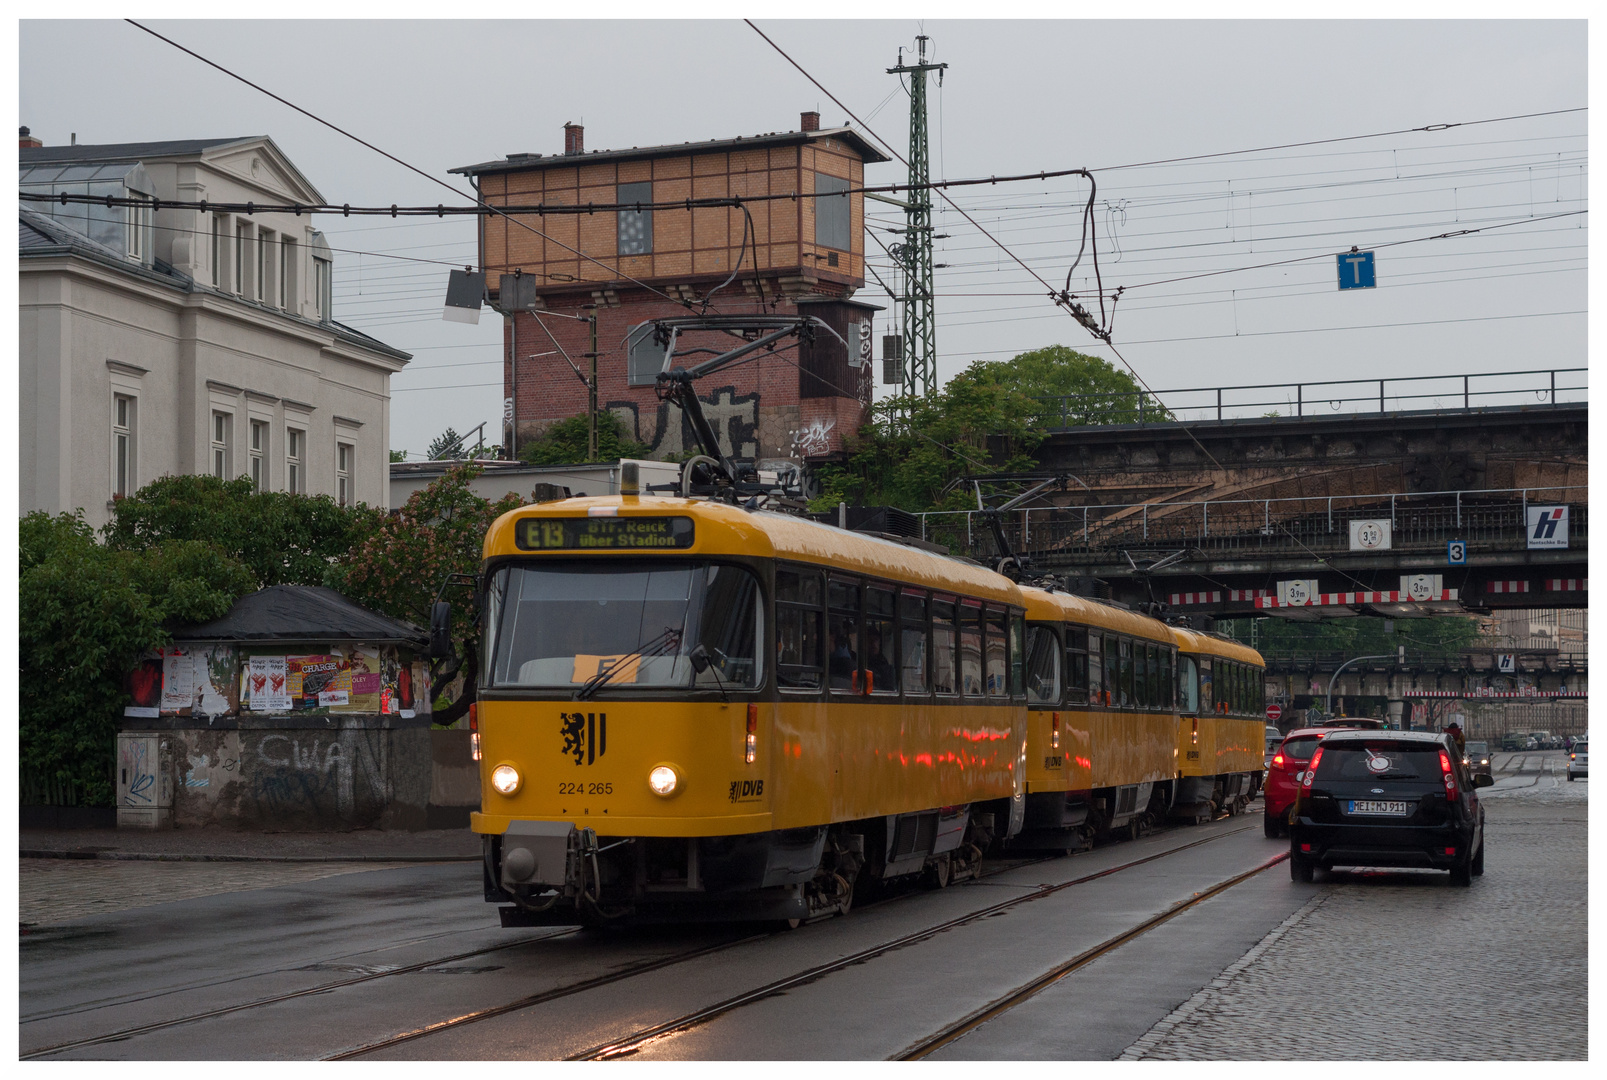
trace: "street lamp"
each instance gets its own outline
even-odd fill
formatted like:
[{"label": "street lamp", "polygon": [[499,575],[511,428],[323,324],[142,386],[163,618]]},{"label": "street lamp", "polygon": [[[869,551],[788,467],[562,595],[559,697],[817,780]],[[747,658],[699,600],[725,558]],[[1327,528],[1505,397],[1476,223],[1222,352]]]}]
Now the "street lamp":
[{"label": "street lamp", "polygon": [[[1341,664],[1330,678],[1325,701],[1324,716],[1326,720],[1331,714],[1331,703],[1334,683],[1345,668],[1363,661],[1384,659],[1389,660],[1400,660],[1400,654],[1393,654],[1362,656],[1356,657]],[[1399,652],[1404,653],[1404,646]]]}]

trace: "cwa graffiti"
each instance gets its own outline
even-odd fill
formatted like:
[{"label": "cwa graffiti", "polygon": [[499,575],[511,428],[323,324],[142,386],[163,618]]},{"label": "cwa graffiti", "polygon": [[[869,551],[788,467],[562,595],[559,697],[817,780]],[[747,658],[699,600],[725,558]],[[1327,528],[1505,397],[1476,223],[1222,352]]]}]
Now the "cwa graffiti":
[{"label": "cwa graffiti", "polygon": [[383,729],[346,728],[333,732],[306,731],[274,732],[261,735],[245,753],[252,766],[249,772],[249,797],[258,816],[277,820],[306,815],[324,819],[335,817],[347,821],[379,815],[392,797],[388,761],[388,732]]}]

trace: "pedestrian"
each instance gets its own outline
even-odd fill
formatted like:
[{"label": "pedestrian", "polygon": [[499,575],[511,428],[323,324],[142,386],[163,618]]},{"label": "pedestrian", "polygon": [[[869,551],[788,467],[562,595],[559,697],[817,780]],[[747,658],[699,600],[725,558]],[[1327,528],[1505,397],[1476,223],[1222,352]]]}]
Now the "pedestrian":
[{"label": "pedestrian", "polygon": [[1459,752],[1465,752],[1465,737],[1461,727],[1457,722],[1454,721],[1446,727],[1446,733],[1452,735]]}]

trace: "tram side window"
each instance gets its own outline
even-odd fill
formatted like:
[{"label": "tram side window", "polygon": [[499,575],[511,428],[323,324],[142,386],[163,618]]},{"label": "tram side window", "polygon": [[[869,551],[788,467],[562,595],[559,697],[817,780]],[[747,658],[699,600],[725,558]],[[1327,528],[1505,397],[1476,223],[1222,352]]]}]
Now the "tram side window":
[{"label": "tram side window", "polygon": [[1255,711],[1257,715],[1264,715],[1266,710],[1264,669],[1251,667],[1255,690]]},{"label": "tram side window", "polygon": [[1211,658],[1201,656],[1198,661],[1198,703],[1199,711],[1203,713],[1216,712],[1216,701]]},{"label": "tram side window", "polygon": [[1161,706],[1161,698],[1159,676],[1159,659],[1160,647],[1151,642],[1145,644],[1145,705],[1151,709]]},{"label": "tram side window", "polygon": [[986,654],[985,684],[987,696],[1000,697],[1007,695],[1008,651],[1006,632],[1006,612],[990,605],[985,610]]},{"label": "tram side window", "polygon": [[1088,631],[1088,671],[1089,703],[1095,705],[1108,704],[1108,699],[1104,694],[1103,635],[1097,631]]},{"label": "tram side window", "polygon": [[720,618],[699,620],[696,640],[711,653],[712,663],[703,671],[694,674],[694,685],[724,685],[757,686],[762,681],[757,652],[761,629],[760,620],[761,595],[757,579],[750,573],[737,567],[717,566],[710,568],[706,579],[704,604],[707,611],[720,613]]},{"label": "tram side window", "polygon": [[1178,686],[1179,692],[1178,711],[1186,715],[1197,714],[1199,706],[1198,685],[1198,670],[1194,659],[1187,655],[1180,655],[1178,662]]},{"label": "tram side window", "polygon": [[1161,709],[1171,711],[1174,706],[1174,694],[1176,683],[1174,676],[1174,649],[1164,646],[1159,650],[1159,673],[1158,678],[1160,698],[1157,704]]},{"label": "tram side window", "polygon": [[1026,667],[1026,688],[1029,704],[1054,705],[1060,702],[1060,681],[1059,664],[1060,644],[1053,630],[1046,626],[1036,625],[1029,628],[1027,634]]},{"label": "tram side window", "polygon": [[932,678],[934,691],[940,694],[954,694],[958,692],[956,657],[958,646],[958,637],[956,629],[956,603],[952,596],[935,595],[931,602],[933,653]]},{"label": "tram side window", "polygon": [[1025,624],[1023,615],[1011,613],[1009,617],[1009,667],[1010,671],[1009,694],[1015,698],[1025,694]]},{"label": "tram side window", "polygon": [[1088,636],[1085,630],[1068,626],[1065,631],[1066,637],[1066,698],[1069,703],[1080,704],[1088,699]]},{"label": "tram side window", "polygon": [[1234,662],[1231,666],[1231,681],[1230,712],[1237,714],[1241,714],[1245,711],[1243,687],[1243,666]]},{"label": "tram side window", "polygon": [[872,586],[866,589],[864,648],[864,667],[867,679],[867,689],[874,693],[897,693],[899,688],[897,669],[894,662],[896,595],[891,588]]},{"label": "tram side window", "polygon": [[1134,666],[1131,639],[1123,637],[1119,639],[1119,679],[1118,696],[1120,705],[1125,708],[1132,708],[1136,701],[1134,685]]},{"label": "tram side window", "polygon": [[819,572],[778,570],[776,576],[777,612],[777,665],[779,686],[792,689],[819,689],[822,684],[822,578]]},{"label": "tram side window", "polygon": [[960,606],[960,679],[962,693],[972,696],[980,696],[984,693],[983,674],[983,610],[980,601],[961,599]]},{"label": "tram side window", "polygon": [[1120,689],[1120,675],[1121,665],[1119,657],[1119,644],[1117,636],[1107,633],[1104,637],[1104,667],[1103,678],[1104,702],[1107,706],[1118,707],[1122,705]]},{"label": "tram side window", "polygon": [[859,689],[860,654],[859,589],[857,585],[833,578],[828,582],[828,624],[829,634],[828,683],[833,691],[857,693]]},{"label": "tram side window", "polygon": [[924,694],[928,692],[927,668],[928,642],[927,599],[925,592],[906,590],[900,594],[899,602],[902,686],[906,694]]}]

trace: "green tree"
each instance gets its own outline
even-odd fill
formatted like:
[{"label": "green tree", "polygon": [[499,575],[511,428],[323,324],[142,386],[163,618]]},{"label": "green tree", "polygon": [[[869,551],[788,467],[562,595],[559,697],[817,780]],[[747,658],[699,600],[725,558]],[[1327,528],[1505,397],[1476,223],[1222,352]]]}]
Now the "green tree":
[{"label": "green tree", "polygon": [[[538,437],[520,447],[519,459],[535,465],[556,465],[588,462],[588,418],[584,412],[556,422],[550,426]],[[597,415],[598,461],[609,461],[625,458],[645,458],[650,448],[634,440],[623,422],[612,412],[601,409]]]},{"label": "green tree", "polygon": [[315,496],[258,490],[247,477],[224,481],[212,476],[166,476],[144,487],[133,496],[118,500],[105,530],[108,546],[119,550],[142,551],[168,540],[202,540],[246,564],[262,586],[285,584],[321,585],[331,565],[363,541],[386,515],[381,510],[363,505],[341,507],[327,495]]},{"label": "green tree", "polygon": [[389,451],[389,462],[394,463],[406,462],[407,458],[407,450],[397,450],[393,449]]},{"label": "green tree", "polygon": [[167,625],[209,621],[225,614],[236,599],[258,587],[250,569],[205,541],[167,538],[135,552],[99,544],[79,515],[32,513],[20,521],[19,638],[19,740],[23,767],[33,777],[77,785],[87,805],[111,805],[116,724],[127,698],[125,680],[144,654],[169,642]]},{"label": "green tree", "polygon": [[426,458],[430,460],[456,460],[465,456],[461,438],[450,425],[444,432],[430,443],[426,452]]},{"label": "green tree", "polygon": [[[848,460],[844,466],[826,466],[816,471],[822,491],[811,507],[826,510],[840,501],[871,505],[887,504],[913,511],[975,508],[974,494],[954,488],[954,480],[969,473],[1035,470],[1035,453],[1050,427],[1061,424],[1110,423],[1137,421],[1142,399],[1146,418],[1163,414],[1130,377],[1105,362],[1059,345],[1020,354],[1009,361],[976,362],[944,385],[937,395],[915,402],[905,415],[901,401],[885,401],[874,407],[871,420],[848,443]],[[1081,395],[1080,401],[1061,403],[1063,395]]]},{"label": "green tree", "polygon": [[[487,530],[498,517],[525,502],[517,493],[492,502],[475,494],[470,484],[484,469],[474,464],[453,467],[411,498],[352,550],[348,558],[332,566],[325,583],[357,603],[422,626],[429,626],[433,602],[447,574],[476,574]],[[435,722],[448,725],[463,714],[473,697],[477,673],[479,635],[468,592],[453,590],[446,595],[453,603],[452,637],[458,655],[451,661],[436,661],[432,669],[432,684],[438,694],[461,669],[465,677],[465,692],[447,708],[436,711]]]}]

